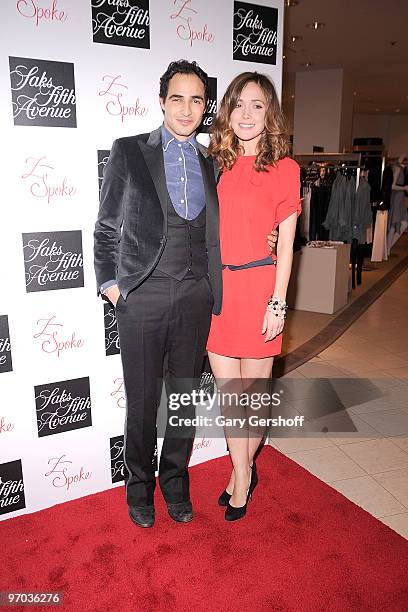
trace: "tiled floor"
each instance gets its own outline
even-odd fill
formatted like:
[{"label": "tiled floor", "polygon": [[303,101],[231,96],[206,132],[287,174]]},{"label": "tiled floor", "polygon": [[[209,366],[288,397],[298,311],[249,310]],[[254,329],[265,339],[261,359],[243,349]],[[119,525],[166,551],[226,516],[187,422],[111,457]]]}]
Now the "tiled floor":
[{"label": "tiled floor", "polygon": [[[315,335],[339,314],[341,310],[332,315],[312,312],[290,310],[288,319],[285,326],[285,333],[283,340],[282,355],[286,355],[294,350]],[[368,258],[365,259],[365,268],[371,268],[363,270],[362,281],[362,285],[355,288],[350,294],[347,306],[363,294],[387,273],[407,255],[408,251],[408,232],[406,232],[395,245],[392,250],[391,256],[388,261],[384,261],[380,263],[372,264]],[[408,355],[408,343],[407,341],[406,352]]]},{"label": "tiled floor", "polygon": [[[272,445],[403,536],[408,539],[408,270],[333,344],[318,356],[279,380],[330,378],[337,390],[336,381],[341,388],[342,378],[348,379],[340,395],[346,415],[358,430],[354,433],[336,433],[332,430],[307,437],[271,438]],[[291,409],[301,413],[308,410],[308,399],[291,397]],[[367,392],[369,401],[363,401],[357,395],[362,384]]]}]

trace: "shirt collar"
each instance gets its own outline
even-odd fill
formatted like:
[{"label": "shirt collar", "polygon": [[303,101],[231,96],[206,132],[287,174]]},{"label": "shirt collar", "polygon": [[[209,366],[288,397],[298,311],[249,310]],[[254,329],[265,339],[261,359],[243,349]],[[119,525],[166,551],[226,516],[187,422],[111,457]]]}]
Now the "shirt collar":
[{"label": "shirt collar", "polygon": [[[163,151],[166,152],[170,144],[174,141],[178,142],[176,138],[171,134],[164,124],[161,127],[162,142]],[[186,141],[184,141],[180,144],[189,144],[194,150],[197,156],[198,154],[198,144],[194,134]]]}]

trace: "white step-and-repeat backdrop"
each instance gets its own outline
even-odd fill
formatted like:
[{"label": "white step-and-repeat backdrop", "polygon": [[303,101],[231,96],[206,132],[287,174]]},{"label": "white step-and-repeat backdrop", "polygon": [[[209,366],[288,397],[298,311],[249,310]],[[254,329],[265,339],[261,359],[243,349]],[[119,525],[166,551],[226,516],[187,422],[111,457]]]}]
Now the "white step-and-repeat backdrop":
[{"label": "white step-and-repeat backdrop", "polygon": [[[1,3],[0,80],[1,174],[0,307],[0,520],[120,485],[125,477],[122,458],[125,403],[115,312],[97,297],[93,268],[93,230],[98,208],[98,191],[111,144],[115,138],[150,131],[163,121],[158,99],[159,79],[171,60],[183,58],[197,61],[211,77],[211,99],[208,104],[201,139],[206,140],[218,102],[230,80],[241,71],[256,70],[271,76],[280,95],[282,74],[283,0],[236,1],[232,0],[6,0]],[[200,438],[195,441],[191,465],[225,453],[225,440]]]}]

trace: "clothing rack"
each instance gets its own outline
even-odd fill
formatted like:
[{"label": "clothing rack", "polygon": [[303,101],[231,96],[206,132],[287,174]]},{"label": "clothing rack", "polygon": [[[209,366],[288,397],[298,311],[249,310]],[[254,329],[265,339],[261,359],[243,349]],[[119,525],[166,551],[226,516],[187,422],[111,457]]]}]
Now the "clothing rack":
[{"label": "clothing rack", "polygon": [[314,164],[322,168],[329,167],[335,167],[339,169],[356,169],[356,190],[358,188],[360,177],[360,173],[362,169],[361,162],[361,153],[316,153],[312,154],[301,154],[293,156],[301,167],[306,168]]},{"label": "clothing rack", "polygon": [[[316,168],[322,170],[328,168],[338,171],[347,170],[351,169],[356,171],[356,192],[360,184],[361,172],[368,173],[368,168],[361,163],[361,153],[315,153],[313,154],[300,154],[294,156],[299,165],[305,170]],[[357,239],[353,238],[351,242],[351,249],[350,256],[352,275],[352,285],[353,289],[362,282],[362,271],[364,256],[364,247],[358,243]]]}]

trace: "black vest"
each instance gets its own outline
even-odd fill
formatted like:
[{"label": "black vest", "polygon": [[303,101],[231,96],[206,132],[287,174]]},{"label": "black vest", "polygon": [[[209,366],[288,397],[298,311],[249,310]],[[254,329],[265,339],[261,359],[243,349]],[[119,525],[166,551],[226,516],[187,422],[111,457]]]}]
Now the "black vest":
[{"label": "black vest", "polygon": [[208,273],[208,264],[206,248],[206,235],[205,231],[206,215],[205,207],[195,219],[191,220],[184,219],[177,214],[169,197],[167,203],[168,228],[166,245],[153,275],[154,276],[161,273],[172,277],[178,280],[182,280],[186,276],[193,276],[198,280]]}]

